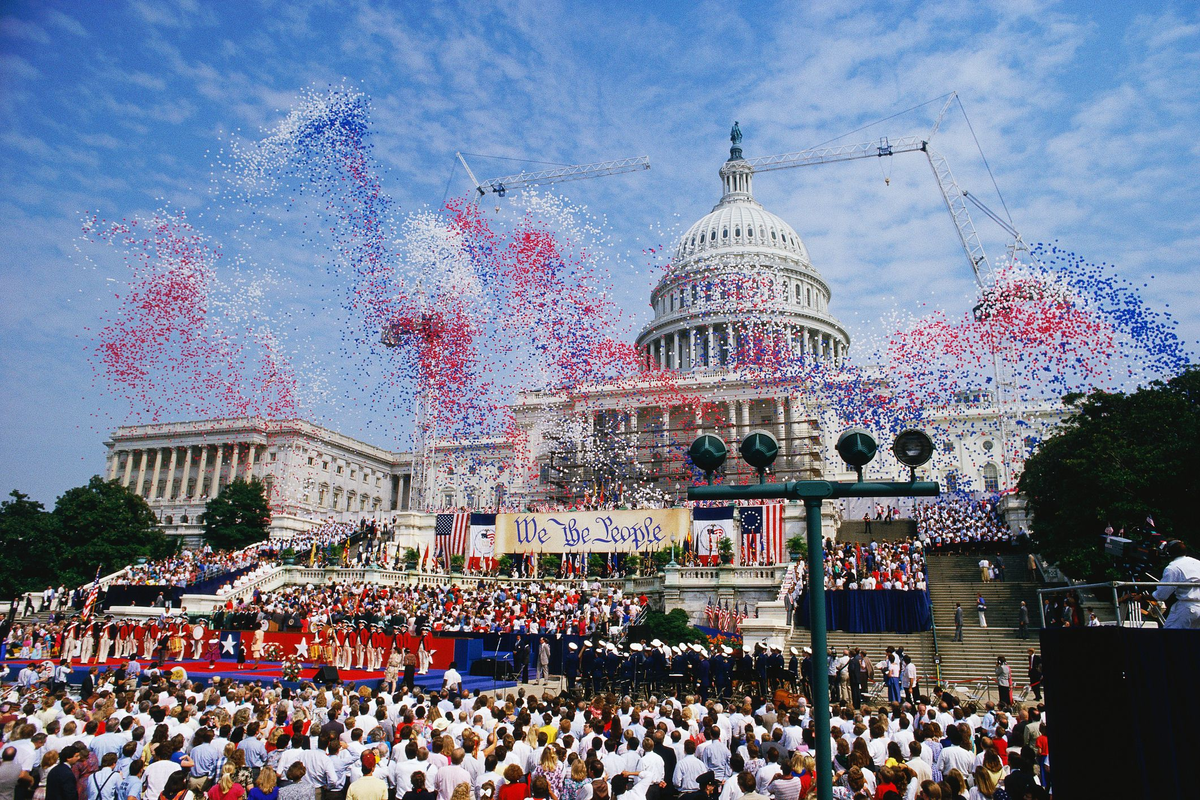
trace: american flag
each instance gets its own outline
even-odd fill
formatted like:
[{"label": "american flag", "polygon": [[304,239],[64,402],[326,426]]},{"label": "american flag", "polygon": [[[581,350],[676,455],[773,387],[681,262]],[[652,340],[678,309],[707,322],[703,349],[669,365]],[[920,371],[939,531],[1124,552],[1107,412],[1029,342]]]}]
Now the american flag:
[{"label": "american flag", "polygon": [[82,619],[86,621],[93,614],[98,598],[100,574],[101,568],[98,567],[94,581],[90,589],[82,611]]},{"label": "american flag", "polygon": [[743,549],[743,561],[748,564],[775,564],[784,562],[784,547],[783,504],[778,503],[769,505],[745,507],[740,510]]},{"label": "american flag", "polygon": [[448,568],[452,555],[465,555],[466,546],[470,527],[470,512],[455,512],[446,514],[437,514],[435,524],[435,540]]}]

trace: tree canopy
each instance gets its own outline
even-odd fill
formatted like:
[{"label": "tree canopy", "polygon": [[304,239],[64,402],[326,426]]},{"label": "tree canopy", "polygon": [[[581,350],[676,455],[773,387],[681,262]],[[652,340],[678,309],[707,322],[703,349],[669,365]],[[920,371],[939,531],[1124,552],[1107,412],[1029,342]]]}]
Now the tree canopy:
[{"label": "tree canopy", "polygon": [[1033,539],[1040,551],[1074,577],[1115,577],[1110,560],[1104,555],[1102,535],[1107,525],[1135,540],[1145,534],[1147,516],[1153,519],[1158,534],[1187,540],[1191,546],[1200,545],[1194,522],[1200,487],[1200,369],[1190,369],[1173,378],[1127,394],[1096,392],[1086,396],[1070,395],[1063,400],[1076,411],[1060,430],[1045,440],[1027,462],[1018,489],[1028,498]]},{"label": "tree canopy", "polygon": [[207,502],[205,511],[201,517],[206,541],[215,549],[235,550],[266,539],[270,523],[270,510],[264,484],[255,477],[250,480],[236,479],[222,488],[218,495]]},{"label": "tree canopy", "polygon": [[152,559],[165,557],[175,549],[176,543],[163,534],[153,513],[144,499],[116,482],[93,477],[87,485],[68,490],[57,501],[53,511],[47,512],[43,505],[14,490],[0,506],[0,593],[8,597],[20,592],[44,589],[48,585],[79,586],[92,580],[98,568],[103,576],[144,557]]}]

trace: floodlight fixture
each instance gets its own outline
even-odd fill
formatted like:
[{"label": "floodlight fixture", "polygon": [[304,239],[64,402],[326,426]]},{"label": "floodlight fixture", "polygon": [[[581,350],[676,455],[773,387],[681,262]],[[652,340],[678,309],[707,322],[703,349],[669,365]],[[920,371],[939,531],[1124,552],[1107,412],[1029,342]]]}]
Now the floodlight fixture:
[{"label": "floodlight fixture", "polygon": [[765,483],[765,472],[777,458],[779,451],[779,445],[777,439],[770,432],[763,430],[755,430],[745,437],[740,446],[740,453],[743,459],[759,473],[761,483]]},{"label": "floodlight fixture", "polygon": [[705,472],[709,484],[712,484],[712,474],[723,465],[728,455],[728,450],[724,441],[715,435],[706,434],[697,438],[688,449],[689,456],[696,467]]},{"label": "floodlight fixture", "polygon": [[850,428],[841,434],[836,445],[836,449],[843,461],[854,468],[857,474],[859,483],[863,480],[862,475],[862,468],[873,459],[877,451],[877,443],[873,435],[864,429],[858,428]]},{"label": "floodlight fixture", "polygon": [[933,456],[934,446],[930,437],[923,431],[916,429],[910,428],[901,431],[895,438],[892,447],[895,457],[903,464],[914,469],[928,462]]}]

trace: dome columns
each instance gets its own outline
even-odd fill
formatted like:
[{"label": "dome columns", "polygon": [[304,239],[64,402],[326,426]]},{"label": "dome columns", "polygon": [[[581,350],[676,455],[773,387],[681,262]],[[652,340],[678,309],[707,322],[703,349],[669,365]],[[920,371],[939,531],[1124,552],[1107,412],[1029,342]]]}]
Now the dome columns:
[{"label": "dome columns", "polygon": [[[755,326],[747,326],[730,321],[690,324],[663,331],[642,343],[644,360],[647,368],[677,371],[724,368],[734,366],[740,348],[757,338],[758,331],[751,331]],[[831,361],[836,366],[843,364],[847,351],[847,342],[835,332],[811,326],[783,322],[763,338],[774,341],[789,354]]]}]

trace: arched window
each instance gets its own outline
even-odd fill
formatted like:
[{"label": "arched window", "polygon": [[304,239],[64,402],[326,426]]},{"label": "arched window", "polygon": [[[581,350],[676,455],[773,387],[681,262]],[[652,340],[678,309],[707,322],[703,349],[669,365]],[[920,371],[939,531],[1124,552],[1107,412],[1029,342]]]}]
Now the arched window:
[{"label": "arched window", "polygon": [[187,515],[183,515],[182,517],[181,515],[181,523],[183,524],[187,524],[189,523],[189,519]]},{"label": "arched window", "polygon": [[991,493],[999,492],[999,470],[995,463],[990,462],[984,466],[982,471],[984,486],[984,490]]},{"label": "arched window", "polygon": [[169,525],[173,524],[174,520],[172,515],[167,515],[164,519],[164,524]]}]

